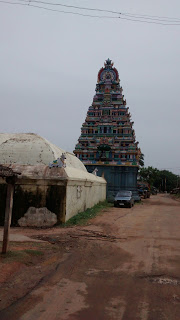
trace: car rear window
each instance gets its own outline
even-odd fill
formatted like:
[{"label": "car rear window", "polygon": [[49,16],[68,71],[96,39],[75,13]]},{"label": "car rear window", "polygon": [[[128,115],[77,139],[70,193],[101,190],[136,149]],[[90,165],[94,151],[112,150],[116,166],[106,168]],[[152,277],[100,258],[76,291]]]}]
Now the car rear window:
[{"label": "car rear window", "polygon": [[131,196],[131,191],[121,191],[123,192],[118,192],[117,196]]}]

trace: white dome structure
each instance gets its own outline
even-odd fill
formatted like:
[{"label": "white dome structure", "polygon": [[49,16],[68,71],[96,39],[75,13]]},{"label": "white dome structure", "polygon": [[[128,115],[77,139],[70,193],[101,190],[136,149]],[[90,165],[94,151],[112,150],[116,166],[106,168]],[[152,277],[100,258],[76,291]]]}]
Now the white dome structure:
[{"label": "white dome structure", "polygon": [[[106,181],[101,177],[88,173],[83,163],[74,155],[52,144],[47,140],[36,134],[30,133],[4,134],[0,133],[0,164],[11,168],[14,172],[19,174],[16,182],[14,196],[15,202],[20,204],[14,208],[13,216],[14,223],[25,214],[29,207],[42,208],[46,208],[57,215],[57,220],[62,224],[79,212],[83,212],[86,208],[90,208],[99,202],[105,200],[106,196]],[[65,162],[67,167],[49,167],[49,163],[61,157],[62,153],[65,153],[66,157]],[[4,207],[5,201],[4,197],[5,192],[0,193],[0,208]],[[0,177],[0,185],[4,185],[8,182],[4,178]],[[0,211],[0,223],[2,223],[3,216]],[[2,191],[5,187],[1,186]]]},{"label": "white dome structure", "polygon": [[10,133],[0,133],[0,164],[8,164],[31,165],[33,166],[38,165],[46,165],[60,157],[61,157],[62,153],[66,153],[66,166],[77,169],[87,172],[86,168],[80,160],[73,154],[65,151],[49,142],[49,141],[38,135],[33,133],[18,133],[14,134]]}]

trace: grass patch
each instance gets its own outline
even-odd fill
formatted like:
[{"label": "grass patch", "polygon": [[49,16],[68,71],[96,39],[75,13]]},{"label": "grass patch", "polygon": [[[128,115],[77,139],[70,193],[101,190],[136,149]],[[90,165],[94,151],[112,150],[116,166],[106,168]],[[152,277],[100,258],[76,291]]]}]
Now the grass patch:
[{"label": "grass patch", "polygon": [[143,201],[141,200],[137,201],[136,202],[135,200],[134,205],[143,205]]},{"label": "grass patch", "polygon": [[180,193],[179,193],[174,196],[179,199],[180,197]]},{"label": "grass patch", "polygon": [[45,254],[41,251],[37,250],[25,249],[24,252],[33,256],[41,256]]},{"label": "grass patch", "polygon": [[36,250],[24,249],[26,250],[9,251],[5,254],[1,254],[0,257],[0,262],[6,263],[11,262],[15,262],[28,263],[32,258],[31,259],[32,255],[34,257],[45,255],[44,254],[42,251]]},{"label": "grass patch", "polygon": [[23,253],[22,251],[7,251],[7,253],[5,254],[1,254],[1,257],[4,259],[15,259],[15,260],[21,257],[22,257]]},{"label": "grass patch", "polygon": [[176,200],[180,201],[180,193],[175,194],[171,195],[171,197],[175,200]]},{"label": "grass patch", "polygon": [[101,213],[103,209],[108,208],[113,206],[113,204],[106,201],[105,201],[98,204],[91,208],[90,208],[83,212],[79,213],[71,218],[65,223],[59,226],[62,227],[67,227],[75,225],[83,225],[87,224],[88,220],[93,218],[97,215]]},{"label": "grass patch", "polygon": [[0,258],[0,262],[5,263],[15,262],[19,262],[24,263],[27,259],[27,254],[23,251],[9,251],[5,254],[1,254]]}]

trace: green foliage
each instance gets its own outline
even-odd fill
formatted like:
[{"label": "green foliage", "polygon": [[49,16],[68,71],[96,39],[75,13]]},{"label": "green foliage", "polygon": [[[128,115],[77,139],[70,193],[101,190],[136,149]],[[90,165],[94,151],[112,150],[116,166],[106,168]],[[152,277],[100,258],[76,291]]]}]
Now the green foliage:
[{"label": "green foliage", "polygon": [[71,218],[65,223],[59,226],[64,227],[68,227],[74,225],[82,225],[86,224],[88,220],[93,218],[94,217],[99,213],[105,208],[113,206],[111,205],[113,204],[106,202],[108,201],[105,201],[98,204],[91,208],[90,208],[83,212],[79,213]]},{"label": "green foliage", "polygon": [[151,186],[155,186],[157,188],[161,191],[170,191],[177,186],[177,184],[178,176],[167,170],[159,170],[156,168],[152,168],[154,167],[150,166],[146,168],[141,168],[139,174],[141,180],[148,182]]},{"label": "green foliage", "polygon": [[5,254],[2,254],[0,258],[1,258],[1,262],[6,263],[14,261],[22,262],[23,263],[27,263],[32,262],[32,257],[36,257],[44,255],[43,251],[30,249],[26,249],[24,250],[13,251],[9,251]]},{"label": "green foliage", "polygon": [[142,180],[147,182],[151,185],[154,185],[154,181],[157,181],[159,178],[159,172],[161,172],[157,169],[150,166],[146,168],[141,168],[139,174],[139,175],[141,179]]},{"label": "green foliage", "polygon": [[25,249],[24,252],[30,255],[35,256],[40,256],[45,254],[42,252],[43,251],[29,249]]},{"label": "green foliage", "polygon": [[174,198],[178,200],[180,200],[180,193],[173,195]]}]

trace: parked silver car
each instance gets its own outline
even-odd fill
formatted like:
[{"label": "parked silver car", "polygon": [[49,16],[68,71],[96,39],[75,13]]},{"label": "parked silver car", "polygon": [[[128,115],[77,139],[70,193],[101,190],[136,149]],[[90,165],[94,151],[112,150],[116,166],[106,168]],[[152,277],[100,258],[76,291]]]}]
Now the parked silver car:
[{"label": "parked silver car", "polygon": [[126,206],[132,208],[130,207],[134,206],[134,198],[132,196],[132,191],[119,191],[115,197],[114,202],[114,206],[117,207]]}]

